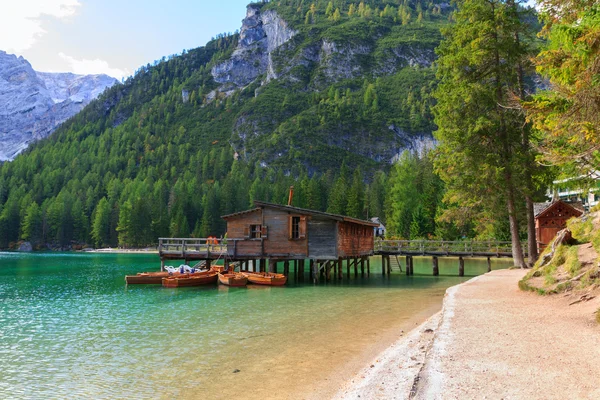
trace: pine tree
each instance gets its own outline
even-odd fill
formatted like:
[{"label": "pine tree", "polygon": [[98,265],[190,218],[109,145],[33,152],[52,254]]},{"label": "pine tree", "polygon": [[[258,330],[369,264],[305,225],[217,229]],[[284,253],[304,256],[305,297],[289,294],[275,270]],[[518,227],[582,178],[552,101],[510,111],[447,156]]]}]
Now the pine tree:
[{"label": "pine tree", "polygon": [[353,173],[352,184],[348,191],[347,195],[347,199],[346,214],[351,217],[360,219],[364,219],[364,184],[363,180],[362,175],[358,167]]},{"label": "pine tree", "polygon": [[42,215],[41,210],[39,206],[36,202],[32,202],[25,212],[25,216],[22,223],[21,232],[22,232],[21,237],[23,240],[27,240],[34,244],[41,242],[42,238]]},{"label": "pine tree", "polygon": [[111,208],[105,196],[98,203],[94,212],[94,217],[92,227],[92,237],[94,240],[97,247],[107,246],[110,242],[110,228]]},{"label": "pine tree", "polygon": [[[468,205],[485,200],[485,206],[489,209],[503,203],[510,222],[513,258],[516,266],[525,267],[519,235],[518,207],[520,203],[519,194],[518,172],[524,168],[522,161],[527,150],[522,147],[522,128],[525,124],[523,114],[511,106],[512,94],[518,91],[519,74],[516,67],[523,57],[524,49],[515,41],[515,33],[523,29],[522,23],[511,14],[512,6],[510,2],[498,0],[463,0],[455,14],[456,23],[444,31],[444,39],[438,50],[440,56],[438,74],[440,83],[435,94],[438,102],[434,109],[435,119],[438,129],[435,135],[440,144],[436,167],[447,184],[448,191],[446,198]],[[495,208],[495,214],[502,215],[502,208]]]}]

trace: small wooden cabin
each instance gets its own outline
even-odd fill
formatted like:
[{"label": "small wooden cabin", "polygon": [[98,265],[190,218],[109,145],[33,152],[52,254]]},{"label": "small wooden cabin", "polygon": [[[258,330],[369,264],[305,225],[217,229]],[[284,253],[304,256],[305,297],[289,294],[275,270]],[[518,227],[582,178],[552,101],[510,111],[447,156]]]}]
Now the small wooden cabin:
[{"label": "small wooden cabin", "polygon": [[534,205],[536,237],[539,252],[543,251],[546,246],[552,241],[558,232],[566,227],[567,220],[573,217],[578,217],[583,214],[583,208],[581,204],[573,203],[568,203],[561,200],[557,200],[549,203],[537,203]]},{"label": "small wooden cabin", "polygon": [[228,241],[228,256],[234,259],[259,259],[290,260],[297,259],[334,260],[372,255],[374,251],[374,229],[378,224],[349,217],[295,207],[255,201],[256,208],[245,211],[223,216],[227,223],[227,237],[232,240]]}]

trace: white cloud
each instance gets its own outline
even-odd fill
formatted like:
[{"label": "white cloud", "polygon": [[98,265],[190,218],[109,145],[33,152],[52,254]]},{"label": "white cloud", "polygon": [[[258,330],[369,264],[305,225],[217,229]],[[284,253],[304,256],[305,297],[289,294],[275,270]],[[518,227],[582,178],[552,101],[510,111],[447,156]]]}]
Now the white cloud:
[{"label": "white cloud", "polygon": [[19,53],[30,48],[36,41],[39,37],[43,36],[46,32],[42,27],[41,17],[44,15],[54,17],[58,19],[65,19],[75,14],[78,8],[82,4],[77,0],[9,0],[1,2],[4,3],[0,7],[0,49],[14,53]]},{"label": "white cloud", "polygon": [[69,64],[71,71],[76,74],[105,74],[118,79],[124,78],[132,74],[128,69],[111,68],[107,62],[99,59],[91,60],[83,59],[79,60],[60,52],[59,56]]}]

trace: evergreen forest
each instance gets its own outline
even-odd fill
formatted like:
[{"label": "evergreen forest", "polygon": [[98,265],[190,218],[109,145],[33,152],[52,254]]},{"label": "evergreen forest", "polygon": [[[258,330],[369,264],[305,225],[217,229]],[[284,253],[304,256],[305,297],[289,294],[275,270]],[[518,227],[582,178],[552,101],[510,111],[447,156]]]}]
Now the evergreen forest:
[{"label": "evergreen forest", "polygon": [[[380,217],[390,237],[455,239],[470,238],[512,240],[514,245],[531,236],[532,203],[545,200],[545,191],[558,171],[589,171],[597,165],[597,114],[590,109],[596,103],[597,7],[593,2],[575,2],[569,11],[554,0],[540,0],[541,16],[517,0],[461,0],[453,3],[419,0],[379,1],[280,0],[253,5],[264,10],[275,10],[298,34],[273,58],[289,59],[319,41],[368,49],[352,67],[361,73],[333,75],[320,62],[294,64],[273,81],[261,76],[247,86],[225,89],[212,78],[211,69],[230,57],[239,44],[240,33],[220,34],[204,46],[158,60],[139,69],[133,76],[108,90],[47,138],[35,143],[13,161],[0,165],[0,248],[13,248],[22,240],[30,241],[38,248],[80,248],[86,246],[139,247],[155,245],[158,237],[201,237],[225,235],[225,223],[219,216],[253,207],[254,200],[286,204],[290,185],[296,189],[292,205],[360,218]],[[436,63],[387,63],[391,49],[406,49],[413,57],[435,55]],[[434,135],[438,146],[410,146]],[[550,83],[540,87],[540,76]]]}]

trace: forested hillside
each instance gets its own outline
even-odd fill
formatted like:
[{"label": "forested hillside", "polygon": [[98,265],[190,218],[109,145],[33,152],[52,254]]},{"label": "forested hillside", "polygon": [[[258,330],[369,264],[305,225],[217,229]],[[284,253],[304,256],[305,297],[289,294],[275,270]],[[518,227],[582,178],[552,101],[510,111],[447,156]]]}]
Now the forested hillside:
[{"label": "forested hillside", "polygon": [[[251,5],[240,34],[220,35],[206,45],[143,67],[124,83],[111,88],[45,140],[40,141],[10,163],[0,165],[0,249],[26,239],[39,246],[49,242],[56,245],[139,246],[153,244],[159,236],[202,236],[223,234],[225,227],[220,215],[248,208],[254,199],[284,203],[290,184],[296,187],[295,205],[365,218],[375,216],[386,219],[395,234],[404,237],[426,237],[436,234],[435,215],[444,189],[427,156],[405,155],[390,173],[390,162],[404,150],[419,151],[429,142],[433,128],[430,108],[435,87],[434,50],[441,38],[439,28],[449,23],[450,6],[436,1],[314,1],[287,0]],[[405,193],[415,207],[385,201],[389,192]]]}]

